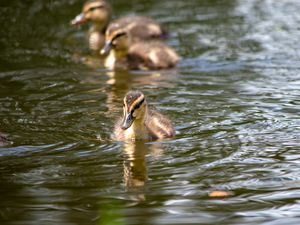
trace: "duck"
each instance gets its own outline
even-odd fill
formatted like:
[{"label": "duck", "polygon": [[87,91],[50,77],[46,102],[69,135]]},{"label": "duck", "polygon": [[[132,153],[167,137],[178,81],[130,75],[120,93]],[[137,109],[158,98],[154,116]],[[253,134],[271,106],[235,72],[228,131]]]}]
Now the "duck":
[{"label": "duck", "polygon": [[[112,19],[112,8],[108,2],[104,0],[90,0],[85,2],[82,9],[82,12],[73,19],[70,23],[71,25],[75,26],[83,24],[90,22],[92,24],[88,32],[88,36],[89,48],[94,51],[99,52],[103,46],[105,41],[105,32],[108,26]],[[165,38],[167,35],[167,31],[157,22],[153,19],[148,17],[140,16],[128,16],[117,19],[113,21],[123,27],[127,27],[132,36],[134,41]]]},{"label": "duck", "polygon": [[127,141],[129,140],[134,141],[139,140],[152,141],[160,139],[170,138],[174,137],[175,133],[174,128],[170,119],[158,112],[149,108],[146,99],[144,95],[141,91],[129,91],[125,96],[123,100],[123,118],[119,119],[115,126],[113,134],[113,139],[121,141]]},{"label": "duck", "polygon": [[105,36],[105,44],[100,53],[106,57],[104,60],[104,66],[108,69],[114,70],[115,69],[142,70],[150,70],[169,69],[175,67],[179,60],[179,57],[175,50],[163,42],[158,40],[150,40],[133,41],[133,37],[126,27],[123,27],[119,24],[112,23],[106,31]]},{"label": "duck", "polygon": [[89,48],[94,51],[98,51],[103,45],[105,40],[104,38],[104,34],[107,27],[111,19],[112,13],[112,9],[111,7],[106,1],[102,0],[90,0],[86,2],[85,2],[82,8],[82,12],[73,19],[70,23],[71,25],[76,26],[91,22],[92,24],[88,32],[88,36]]}]

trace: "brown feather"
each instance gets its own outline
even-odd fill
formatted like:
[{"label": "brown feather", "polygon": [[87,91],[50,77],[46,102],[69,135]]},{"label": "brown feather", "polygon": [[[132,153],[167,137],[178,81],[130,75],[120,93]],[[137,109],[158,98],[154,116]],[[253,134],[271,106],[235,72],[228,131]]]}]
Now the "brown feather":
[{"label": "brown feather", "polygon": [[[147,17],[137,16],[130,16],[128,17],[124,17],[116,20],[112,22],[112,24],[116,24],[120,27],[126,29],[134,42],[142,40],[147,40],[161,38],[166,38],[167,34],[167,32],[159,23],[152,19]],[[111,29],[109,25],[108,30]]]},{"label": "brown feather", "polygon": [[147,42],[139,42],[132,45],[129,49],[127,59],[128,57],[128,69],[151,69],[153,70],[158,69],[165,69],[175,67],[178,61],[179,61],[179,57],[175,51],[170,47],[162,42],[154,41]]}]

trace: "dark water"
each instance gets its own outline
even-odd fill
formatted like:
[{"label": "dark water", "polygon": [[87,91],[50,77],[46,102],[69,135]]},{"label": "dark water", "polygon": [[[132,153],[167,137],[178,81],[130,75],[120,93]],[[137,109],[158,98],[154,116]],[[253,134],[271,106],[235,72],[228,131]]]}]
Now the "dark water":
[{"label": "dark water", "polygon": [[[84,29],[74,29],[67,24],[81,9],[82,1],[77,0],[47,1],[30,0],[26,1],[17,0],[1,3],[0,12],[1,29],[0,34],[0,131],[8,134],[11,143],[0,148],[0,224],[102,224],[171,224],[300,224],[300,44],[300,2],[296,0],[279,1],[275,0],[225,0],[168,1],[142,0],[136,1],[112,0],[115,13],[120,16],[135,13],[154,17],[171,30],[169,42],[183,57],[177,70],[149,73],[135,72],[108,74],[100,66],[76,61],[79,55],[88,53],[84,39]],[[174,139],[158,142],[130,144],[112,141],[110,137],[114,122],[121,114],[121,99],[129,89],[138,89],[144,92],[152,106],[170,117],[176,126],[177,134]],[[233,194],[226,198],[214,198],[207,195],[214,190],[228,191]]]}]

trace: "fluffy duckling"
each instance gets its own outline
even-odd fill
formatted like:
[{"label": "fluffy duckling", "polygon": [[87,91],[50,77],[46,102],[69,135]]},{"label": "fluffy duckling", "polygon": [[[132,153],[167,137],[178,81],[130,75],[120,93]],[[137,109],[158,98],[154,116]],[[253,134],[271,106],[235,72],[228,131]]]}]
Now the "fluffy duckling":
[{"label": "fluffy duckling", "polygon": [[125,28],[118,24],[112,23],[108,28],[105,35],[105,45],[101,51],[101,55],[107,55],[107,56],[104,62],[105,67],[109,69],[128,69],[149,70],[166,69],[171,68],[175,66],[179,60],[179,56],[177,54],[172,48],[165,44],[159,41],[144,41],[134,42],[130,32]]},{"label": "fluffy duckling", "polygon": [[161,114],[155,111],[149,109],[144,95],[141,91],[130,91],[125,95],[123,102],[123,118],[117,122],[114,131],[113,137],[118,140],[124,141],[125,140],[154,140],[173,137],[175,133],[173,126],[171,122],[168,118]]},{"label": "fluffy duckling", "polygon": [[[88,0],[83,6],[82,13],[77,16],[71,21],[71,25],[78,25],[83,24],[87,22],[91,22],[92,24],[88,34],[89,46],[91,50],[99,51],[103,47],[105,39],[105,32],[111,20],[112,14],[112,10],[110,5],[104,0]],[[115,20],[114,23],[118,24],[123,27],[127,27],[133,38],[136,41],[144,39],[162,38],[166,36],[167,32],[161,27],[159,23],[150,18],[138,16],[131,16],[129,17],[125,17]]]},{"label": "fluffy duckling", "polygon": [[89,30],[88,34],[89,48],[96,51],[100,50],[103,45],[105,40],[104,35],[106,29],[108,25],[110,20],[111,20],[112,10],[109,4],[104,0],[89,0],[83,5],[82,12],[78,15],[71,21],[71,25],[80,25],[89,22],[93,23]]}]

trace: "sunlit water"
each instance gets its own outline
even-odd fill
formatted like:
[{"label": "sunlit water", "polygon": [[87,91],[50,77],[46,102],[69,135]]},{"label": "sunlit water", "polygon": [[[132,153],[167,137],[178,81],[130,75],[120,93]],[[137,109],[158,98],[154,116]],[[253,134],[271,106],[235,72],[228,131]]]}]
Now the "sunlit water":
[{"label": "sunlit water", "polygon": [[[181,54],[182,58],[177,70],[145,73],[139,72],[127,72],[108,73],[97,65],[85,62],[78,62],[78,55],[84,55],[88,53],[84,39],[85,26],[81,29],[70,28],[68,23],[81,9],[82,2],[77,0],[43,1],[34,0],[1,3],[0,16],[2,27],[0,38],[0,130],[8,135],[11,142],[0,148],[0,224],[150,224],[300,224],[300,142],[300,44],[300,2],[296,0],[230,1],[142,1],[112,0],[115,14],[122,16],[133,13],[151,16],[163,23],[170,31],[169,43]],[[121,100],[129,89],[138,89],[144,92],[151,106],[163,112],[173,120],[177,131],[176,137],[170,140],[148,143],[138,142],[134,144],[111,141],[110,136],[115,121],[121,114]],[[215,190],[229,191],[231,195],[224,198],[209,197],[209,193]]]}]

